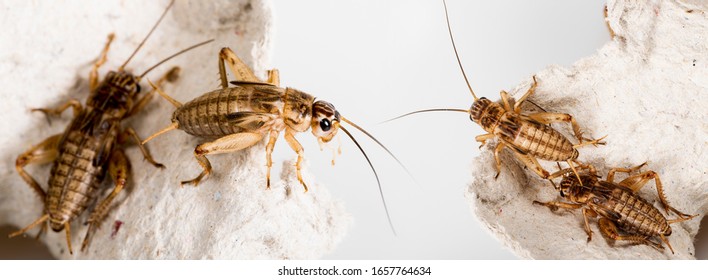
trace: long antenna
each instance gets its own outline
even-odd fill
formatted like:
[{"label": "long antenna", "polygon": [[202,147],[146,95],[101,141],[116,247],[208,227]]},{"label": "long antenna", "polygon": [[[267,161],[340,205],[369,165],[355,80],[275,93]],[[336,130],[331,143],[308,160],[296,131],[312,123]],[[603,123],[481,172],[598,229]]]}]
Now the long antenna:
[{"label": "long antenna", "polygon": [[214,41],[214,39],[210,39],[210,40],[205,41],[194,45],[180,51],[164,59],[148,69],[142,74],[138,77],[140,78],[144,77],[147,74],[152,70],[154,69],[163,63],[173,58],[191,50]]},{"label": "long antenna", "polygon": [[135,50],[125,62],[119,67],[118,71],[122,71],[124,68],[144,44],[165,16],[168,11],[173,5],[175,1],[171,0],[170,3],[165,9],[163,13],[147,35],[138,46]]},{"label": "long antenna", "polygon": [[429,112],[439,112],[443,111],[452,112],[461,112],[469,114],[470,112],[469,110],[461,109],[438,108],[437,108],[435,109],[428,109],[415,111],[398,116],[391,119],[386,120],[381,123],[384,123],[389,122],[395,120],[411,115],[420,113]]},{"label": "long antenna", "polygon": [[446,2],[447,1],[443,0],[447,25],[450,37],[456,57],[457,61],[462,73],[466,83],[470,92],[473,96],[476,102],[478,98],[474,92],[470,84],[466,75],[463,67],[460,60],[452,32],[451,30],[449,18]]},{"label": "long antenna", "polygon": [[343,127],[341,125],[340,128],[344,131],[360,150],[366,159],[372,170],[376,178],[380,194],[389,224],[392,230],[394,235],[397,235],[390,216],[384,196],[381,185],[379,177],[372,163],[367,155],[363,149],[350,132]]},{"label": "long antenna", "polygon": [[412,174],[404,164],[387,148],[378,140],[372,135],[358,125],[343,117],[341,117],[341,120],[350,125],[351,125],[357,129],[365,134],[374,141],[388,153],[405,171],[414,181],[416,181]]}]

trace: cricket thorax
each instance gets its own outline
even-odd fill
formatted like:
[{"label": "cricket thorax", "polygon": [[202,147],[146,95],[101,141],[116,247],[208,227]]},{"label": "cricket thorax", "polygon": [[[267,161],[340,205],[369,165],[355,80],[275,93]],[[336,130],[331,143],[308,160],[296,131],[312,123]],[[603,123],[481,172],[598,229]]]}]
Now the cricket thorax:
[{"label": "cricket thorax", "polygon": [[595,176],[584,174],[579,175],[582,181],[582,185],[578,180],[574,173],[570,173],[565,175],[560,183],[559,187],[561,196],[567,198],[572,201],[578,203],[587,203],[593,195],[592,191],[596,189],[591,186],[596,186],[596,184],[599,184],[599,180]]},{"label": "cricket thorax", "polygon": [[282,118],[286,126],[298,132],[303,132],[310,128],[313,112],[312,108],[315,101],[315,97],[301,91],[291,88],[286,88],[284,98],[284,102]]},{"label": "cricket thorax", "polygon": [[92,107],[99,111],[104,112],[113,110],[128,111],[133,105],[133,99],[141,90],[138,82],[138,78],[127,72],[113,72],[112,70],[91,94],[87,101],[87,106]]}]

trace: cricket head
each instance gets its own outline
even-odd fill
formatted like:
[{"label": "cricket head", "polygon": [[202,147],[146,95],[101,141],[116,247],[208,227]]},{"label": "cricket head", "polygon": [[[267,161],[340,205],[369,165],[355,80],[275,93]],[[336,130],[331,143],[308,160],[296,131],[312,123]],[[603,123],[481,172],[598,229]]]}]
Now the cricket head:
[{"label": "cricket head", "polygon": [[331,103],[320,100],[314,103],[313,108],[313,116],[311,122],[311,128],[312,134],[324,143],[331,141],[338,131],[340,126],[340,114]]},{"label": "cricket head", "polygon": [[484,129],[489,132],[491,132],[496,123],[500,120],[505,111],[503,107],[497,103],[490,100],[484,97],[475,100],[469,111],[470,117],[471,120],[478,124]]}]

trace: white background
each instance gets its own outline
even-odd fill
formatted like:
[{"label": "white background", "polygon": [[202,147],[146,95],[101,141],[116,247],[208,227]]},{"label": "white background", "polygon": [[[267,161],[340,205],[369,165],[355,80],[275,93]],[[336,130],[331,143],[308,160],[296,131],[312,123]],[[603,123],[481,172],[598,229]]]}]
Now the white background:
[{"label": "white background", "polygon": [[[382,150],[360,133],[356,134],[379,171],[388,205],[399,236],[394,236],[387,224],[374,177],[356,147],[342,134],[342,153],[334,167],[330,167],[331,151],[320,152],[316,142],[309,133],[298,136],[305,146],[310,172],[337,197],[344,201],[354,220],[353,227],[338,249],[327,258],[368,259],[506,259],[515,257],[477,221],[464,195],[471,175],[469,167],[472,158],[479,153],[474,137],[484,132],[465,115],[460,113],[431,113],[411,117],[384,124],[380,122],[404,113],[425,108],[469,108],[473,100],[467,89],[456,62],[446,27],[442,1],[314,1],[274,1],[276,23],[272,66],[281,70],[281,85],[298,88],[334,104],[342,115],[366,128],[395,153],[414,175],[418,185]],[[453,1],[449,1],[450,20],[462,61],[476,94],[497,100],[501,89],[508,90],[550,64],[569,66],[578,59],[591,55],[610,38],[604,22],[602,1]],[[286,145],[275,148],[282,158],[295,157]]]}]

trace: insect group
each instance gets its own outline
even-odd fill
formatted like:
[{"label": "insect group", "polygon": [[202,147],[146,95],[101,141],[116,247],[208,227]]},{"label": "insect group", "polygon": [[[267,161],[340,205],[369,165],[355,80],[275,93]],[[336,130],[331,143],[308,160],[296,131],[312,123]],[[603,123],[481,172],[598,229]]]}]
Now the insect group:
[{"label": "insect group", "polygon": [[[671,234],[670,224],[691,219],[695,216],[685,214],[670,206],[666,200],[658,174],[652,171],[632,176],[618,183],[613,182],[615,172],[633,172],[645,164],[630,169],[614,168],[609,171],[607,181],[598,180],[595,168],[578,161],[579,154],[578,148],[590,145],[605,145],[604,138],[592,139],[583,137],[580,127],[572,115],[564,113],[551,113],[538,106],[542,112],[534,113],[525,113],[521,107],[535,91],[538,79],[533,75],[531,87],[515,102],[506,91],[500,91],[501,101],[495,102],[483,97],[479,99],[472,89],[459,57],[450,25],[446,4],[443,0],[449,36],[461,72],[474,101],[469,110],[447,108],[419,110],[391,119],[393,120],[417,113],[447,111],[465,113],[487,133],[475,137],[476,141],[481,143],[480,148],[493,139],[497,144],[493,151],[496,170],[495,179],[500,175],[502,164],[499,155],[506,147],[522,163],[541,178],[549,180],[555,187],[554,179],[561,177],[560,187],[556,187],[561,195],[573,203],[568,203],[557,201],[543,203],[536,201],[532,203],[546,206],[554,210],[559,208],[574,209],[582,208],[588,240],[590,242],[592,232],[588,222],[589,218],[601,217],[598,222],[602,233],[612,240],[622,240],[650,245],[658,249],[662,249],[661,243],[653,242],[652,238],[658,238],[673,251],[666,237]],[[655,180],[658,196],[667,214],[673,213],[679,216],[675,219],[669,221],[650,203],[636,193],[651,179]],[[579,143],[574,144],[560,132],[549,125],[560,122],[570,123],[574,137]],[[566,162],[569,167],[550,174],[539,164],[538,159],[555,162]],[[579,173],[578,168],[585,170]]]},{"label": "insect group", "polygon": [[[54,109],[33,109],[49,116],[59,115],[68,108],[73,108],[74,117],[64,132],[50,137],[20,155],[16,162],[17,172],[44,203],[43,215],[27,226],[9,236],[18,236],[37,226],[41,226],[40,234],[46,230],[47,224],[55,231],[65,231],[68,250],[73,253],[71,242],[71,223],[89,208],[88,227],[80,249],[85,249],[113,205],[113,201],[124,188],[130,175],[130,163],[122,147],[130,141],[138,145],[145,159],[156,168],[165,168],[156,162],[144,145],[163,133],[177,129],[205,140],[194,148],[193,154],[202,171],[198,175],[180,183],[198,186],[214,171],[207,156],[247,149],[267,139],[265,148],[266,164],[265,189],[271,188],[272,152],[281,133],[292,150],[297,154],[296,177],[306,193],[309,189],[302,175],[304,149],[294,135],[310,130],[320,144],[330,142],[341,129],[360,150],[374,174],[388,222],[395,234],[377,171],[368,156],[347,127],[352,127],[369,137],[402,166],[401,162],[379,141],[358,125],[343,116],[332,104],[297,89],[280,86],[278,69],[269,70],[267,80],[262,80],[227,46],[218,53],[220,88],[203,94],[184,104],[174,99],[162,90],[164,83],[176,81],[180,68],[174,67],[154,82],[148,81],[153,90],[143,94],[139,83],[151,70],[173,57],[212,41],[197,44],[164,59],[138,76],[124,69],[153,32],[172,5],[172,1],[155,25],[129,58],[115,71],[111,71],[99,82],[98,70],[106,61],[113,34],[109,35],[107,42],[89,75],[89,95],[84,105],[77,100],[71,100]],[[593,237],[589,219],[597,218],[600,232],[610,239],[645,244],[661,250],[664,243],[673,251],[668,239],[672,232],[670,225],[696,217],[681,212],[669,205],[658,174],[652,171],[631,175],[618,183],[613,179],[616,173],[633,173],[646,164],[630,168],[613,168],[608,171],[606,180],[600,180],[596,168],[579,161],[579,147],[605,145],[604,138],[592,139],[584,137],[580,125],[571,114],[544,111],[533,113],[523,111],[522,106],[536,92],[537,78],[533,75],[531,87],[517,100],[513,100],[506,91],[501,91],[499,103],[477,96],[470,85],[461,63],[445,8],[448,31],[459,66],[474,101],[469,109],[429,109],[412,112],[396,118],[424,112],[443,111],[463,112],[487,133],[474,137],[481,147],[490,142],[497,143],[493,150],[497,178],[503,169],[500,154],[506,150],[540,178],[549,180],[564,200],[532,203],[552,209],[581,209],[588,241]],[[170,125],[142,141],[134,129],[122,122],[135,115],[148,104],[155,92],[175,106]],[[24,168],[28,165],[52,162],[52,167],[46,191]],[[669,219],[649,201],[639,196],[638,191],[653,179],[656,185],[658,197],[667,215],[677,215],[676,219]],[[100,186],[107,174],[112,178],[114,186],[107,196],[97,202]],[[552,123],[569,123],[573,135],[570,139],[552,127]],[[543,168],[539,160],[557,162],[559,170],[552,173]],[[229,81],[226,68],[231,70],[234,80]],[[569,168],[561,169],[560,162],[565,162]],[[560,177],[560,184],[553,183]]]}]

